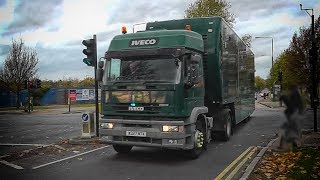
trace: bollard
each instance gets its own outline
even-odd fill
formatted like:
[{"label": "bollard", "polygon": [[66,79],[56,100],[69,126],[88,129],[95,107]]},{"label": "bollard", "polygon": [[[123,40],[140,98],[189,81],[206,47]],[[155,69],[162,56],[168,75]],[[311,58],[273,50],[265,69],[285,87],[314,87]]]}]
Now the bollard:
[{"label": "bollard", "polygon": [[68,99],[68,108],[70,110],[68,110],[70,114],[71,106],[71,100],[69,96]]},{"label": "bollard", "polygon": [[96,133],[95,133],[96,131],[95,126],[95,122],[94,113],[92,112],[87,112],[83,113],[81,117],[82,119],[82,136],[80,137],[85,138],[89,138],[94,137]]}]

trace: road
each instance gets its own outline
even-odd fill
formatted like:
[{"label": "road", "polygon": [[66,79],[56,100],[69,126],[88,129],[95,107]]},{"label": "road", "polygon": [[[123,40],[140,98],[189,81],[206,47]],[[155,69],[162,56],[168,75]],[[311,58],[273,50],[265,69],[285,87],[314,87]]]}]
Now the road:
[{"label": "road", "polygon": [[[106,147],[103,145],[85,148],[84,149],[93,151],[82,155],[77,152],[74,158],[67,158],[72,155],[72,151],[67,151],[69,154],[61,156],[54,156],[53,160],[49,158],[42,158],[41,162],[37,162],[38,157],[28,157],[23,160],[12,160],[7,162],[12,162],[25,169],[16,169],[10,166],[4,164],[0,164],[0,179],[92,179],[94,178],[130,180],[146,179],[213,179],[219,175],[232,162],[241,154],[251,146],[258,147],[263,147],[267,145],[269,141],[275,138],[280,126],[284,121],[283,109],[271,109],[256,103],[256,109],[249,120],[238,125],[231,139],[227,142],[212,141],[208,146],[208,150],[203,153],[197,160],[188,160],[180,151],[172,150],[165,150],[150,148],[142,148],[134,147],[132,151],[126,155],[119,155],[113,150],[111,146]],[[35,114],[28,115],[18,115],[10,114],[0,115],[0,143],[49,144],[57,142],[80,134],[80,114]],[[0,156],[3,156],[15,150],[16,146],[0,146]],[[46,165],[42,166],[36,166],[42,163]]]}]

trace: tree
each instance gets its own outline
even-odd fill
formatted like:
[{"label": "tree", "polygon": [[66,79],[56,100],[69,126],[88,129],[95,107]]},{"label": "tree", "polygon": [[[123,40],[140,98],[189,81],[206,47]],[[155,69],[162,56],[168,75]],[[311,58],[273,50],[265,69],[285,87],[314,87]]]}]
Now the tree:
[{"label": "tree", "polygon": [[231,6],[230,3],[225,1],[226,0],[196,0],[196,2],[190,4],[188,8],[185,11],[185,18],[201,17],[220,16],[225,19],[226,23],[227,22],[232,28],[235,23],[234,13],[233,15],[229,10]]},{"label": "tree", "polygon": [[[299,32],[294,33],[288,48],[278,56],[273,67],[270,72],[269,77],[266,84],[270,85],[276,81],[280,70],[282,71],[283,75],[283,88],[286,89],[292,86],[298,86],[302,92],[303,89],[310,91],[311,78],[310,73],[311,75],[311,66],[309,62],[309,50],[311,47],[311,31],[310,27],[300,28]],[[316,43],[318,48],[320,47],[320,15],[315,22]],[[318,76],[320,73],[320,68],[318,68]],[[320,55],[318,50],[318,58]]]},{"label": "tree", "polygon": [[255,79],[255,87],[256,91],[260,91],[264,89],[266,86],[266,81],[262,78],[260,76],[256,76]]},{"label": "tree", "polygon": [[252,36],[248,34],[245,34],[245,35],[241,37],[242,40],[250,49],[251,47]]},{"label": "tree", "polygon": [[16,105],[19,109],[20,101],[20,93],[24,85],[24,81],[35,77],[38,69],[37,65],[39,61],[37,56],[37,52],[33,49],[25,46],[23,40],[22,39],[18,40],[12,40],[12,45],[8,55],[5,60],[3,67],[0,68],[0,80],[4,85],[7,89],[17,94],[17,98]]},{"label": "tree", "polygon": [[78,86],[81,87],[85,87],[94,86],[95,84],[94,78],[90,77],[87,77],[85,78],[78,83]]}]

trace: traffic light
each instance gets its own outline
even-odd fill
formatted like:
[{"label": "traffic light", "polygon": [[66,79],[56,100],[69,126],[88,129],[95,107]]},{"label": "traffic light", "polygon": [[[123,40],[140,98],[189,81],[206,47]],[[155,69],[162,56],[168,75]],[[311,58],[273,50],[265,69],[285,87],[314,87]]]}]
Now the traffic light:
[{"label": "traffic light", "polygon": [[40,79],[36,79],[36,83],[34,84],[36,84],[36,88],[41,88],[41,80]]},{"label": "traffic light", "polygon": [[96,39],[86,39],[88,40],[84,40],[83,39],[82,44],[88,48],[84,49],[83,48],[83,52],[87,57],[83,59],[83,62],[89,66],[95,66],[96,56]]}]

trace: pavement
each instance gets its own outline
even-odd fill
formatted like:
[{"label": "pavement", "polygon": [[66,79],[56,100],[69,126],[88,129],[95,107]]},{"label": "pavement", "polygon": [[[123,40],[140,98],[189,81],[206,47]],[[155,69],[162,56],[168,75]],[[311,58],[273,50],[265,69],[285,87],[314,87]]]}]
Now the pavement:
[{"label": "pavement", "polygon": [[[51,105],[53,106],[48,106],[48,108],[46,109],[36,109],[30,112],[30,113],[35,114],[69,114],[82,113],[88,111],[94,111],[95,109],[95,107],[72,107],[71,105],[70,112],[68,105]],[[23,108],[19,109],[13,108],[0,108],[0,115],[9,114],[30,114],[27,112],[25,112]]]},{"label": "pavement", "polygon": [[[278,151],[279,149],[278,150],[280,143],[280,138],[277,134],[277,136],[269,142],[267,146],[263,147],[257,155],[256,153],[256,155],[251,162],[247,167],[240,179],[241,180],[247,180],[254,169],[259,163],[260,160],[268,150],[274,150]],[[314,131],[313,130],[309,128],[312,127],[309,121],[306,119],[308,119],[312,118],[309,110],[308,108],[304,115],[303,126],[302,132],[301,145],[304,146],[320,146],[320,134],[316,133],[317,137],[313,137],[315,133],[311,133]],[[279,101],[275,101],[273,102],[269,99],[261,99],[260,101],[256,101],[260,104],[269,108],[276,109],[281,109],[285,110],[284,109],[283,105],[282,107]],[[290,149],[285,149],[282,151],[286,151]],[[318,125],[319,123],[319,117],[318,119]]]}]

